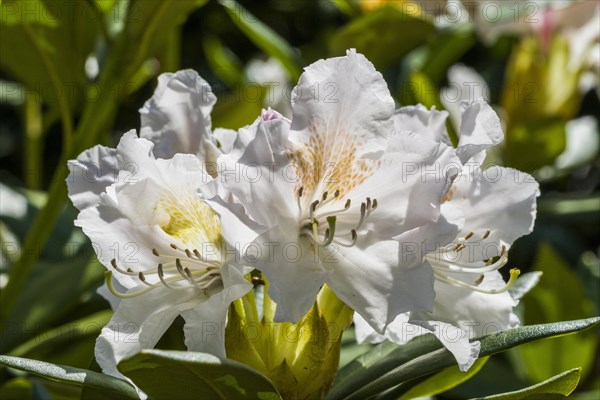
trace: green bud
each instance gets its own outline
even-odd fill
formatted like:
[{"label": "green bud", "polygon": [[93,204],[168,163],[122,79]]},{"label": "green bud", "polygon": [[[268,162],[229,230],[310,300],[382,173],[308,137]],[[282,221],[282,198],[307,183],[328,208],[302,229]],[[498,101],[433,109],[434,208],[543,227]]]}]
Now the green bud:
[{"label": "green bud", "polygon": [[338,368],[342,333],[351,323],[353,310],[340,301],[330,288],[324,286],[320,291],[316,302],[306,315],[295,324],[273,322],[276,304],[269,298],[267,291],[268,283],[266,287],[260,286],[232,304],[229,311],[225,343],[228,357],[249,365],[271,379],[284,399],[318,399],[323,398],[331,386]]}]

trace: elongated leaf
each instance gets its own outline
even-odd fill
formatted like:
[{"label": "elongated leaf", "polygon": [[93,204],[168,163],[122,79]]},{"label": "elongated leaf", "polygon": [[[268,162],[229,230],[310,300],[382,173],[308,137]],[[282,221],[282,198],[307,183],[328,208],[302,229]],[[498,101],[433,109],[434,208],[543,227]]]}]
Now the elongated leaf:
[{"label": "elongated leaf", "polygon": [[[562,320],[594,316],[594,306],[591,300],[587,298],[585,290],[576,273],[549,244],[542,242],[539,249],[535,267],[539,271],[543,272],[544,277],[541,281],[522,301],[524,308],[524,320],[528,323],[537,323],[550,320]],[[594,362],[597,346],[597,342],[595,333],[590,331],[576,336],[563,337],[546,341],[528,344],[515,350],[521,357],[520,362],[524,367],[526,375],[531,382],[539,382],[569,369],[581,367],[583,380]],[[568,293],[568,296],[562,296],[557,293]]]},{"label": "elongated leaf", "polygon": [[495,395],[483,397],[482,400],[515,400],[539,398],[554,399],[565,398],[575,390],[579,382],[581,369],[575,368],[555,376],[545,381],[521,390]]},{"label": "elongated leaf", "polygon": [[224,6],[232,20],[245,35],[259,48],[267,54],[279,60],[295,82],[299,78],[301,71],[300,66],[304,64],[299,56],[287,42],[273,30],[264,24],[236,2],[229,0],[221,0],[220,3]]},{"label": "elongated leaf", "polygon": [[83,386],[90,386],[102,393],[106,394],[107,398],[118,399],[138,399],[136,391],[131,385],[124,381],[110,376],[84,369],[76,368],[29,359],[0,355],[0,365],[28,372],[56,381],[68,384]]},{"label": "elongated leaf", "polygon": [[444,392],[455,387],[471,378],[481,370],[489,358],[488,357],[484,357],[478,359],[468,371],[460,371],[458,365],[449,367],[433,375],[429,378],[411,388],[407,392],[402,391],[402,395],[399,399],[413,399],[417,397],[421,397],[430,396]]},{"label": "elongated leaf", "polygon": [[378,68],[385,68],[398,62],[410,51],[427,42],[429,36],[434,30],[433,24],[422,17],[412,16],[393,6],[385,6],[379,9],[357,18],[337,32],[331,43],[331,50],[334,55],[343,55],[348,48],[355,48],[362,53]]},{"label": "elongated leaf", "polygon": [[[398,346],[390,351],[391,344],[383,343],[367,354],[360,357],[357,362],[353,362],[340,371],[341,378],[337,381],[327,399],[362,399],[380,393],[405,381],[427,375],[441,370],[455,364],[455,360],[451,354],[439,344],[432,344],[432,339],[424,339],[416,338],[403,346]],[[479,339],[481,343],[480,357],[492,355],[522,344],[551,337],[566,335],[594,326],[600,322],[600,317],[539,325],[526,326],[486,336]],[[377,359],[377,348],[382,348],[383,358]],[[361,368],[361,359],[367,364]]]},{"label": "elongated leaf", "polygon": [[390,342],[384,342],[376,346],[368,352],[360,356],[339,370],[331,392],[329,394],[328,398],[342,398],[347,395],[360,388],[367,382],[373,381],[379,377],[384,373],[423,354],[439,349],[441,346],[438,340],[432,335],[423,335],[415,338],[404,345],[400,346]]},{"label": "elongated leaf", "polygon": [[152,398],[163,399],[172,398],[177,392],[177,398],[194,400],[203,398],[216,399],[262,399],[269,400],[281,399],[272,383],[259,373],[243,364],[231,360],[219,358],[210,354],[178,351],[145,350],[119,363],[119,370],[131,379],[138,386]]}]

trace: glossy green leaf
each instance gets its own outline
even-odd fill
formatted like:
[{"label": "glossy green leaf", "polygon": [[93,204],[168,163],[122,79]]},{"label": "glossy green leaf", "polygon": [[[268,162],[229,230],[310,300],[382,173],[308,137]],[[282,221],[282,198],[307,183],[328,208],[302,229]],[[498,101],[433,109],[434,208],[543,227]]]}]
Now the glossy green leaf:
[{"label": "glossy green leaf", "polygon": [[478,359],[468,371],[461,371],[457,365],[449,367],[435,374],[416,385],[401,395],[400,399],[413,399],[419,397],[432,396],[449,390],[470,379],[481,370],[484,365],[488,361],[489,357],[483,357]]},{"label": "glossy green leaf", "polygon": [[59,382],[80,386],[89,386],[107,395],[108,398],[117,399],[138,399],[136,391],[131,385],[124,381],[110,376],[84,369],[76,368],[29,359],[0,355],[0,365],[28,372]]},{"label": "glossy green leaf", "polygon": [[536,399],[556,399],[565,398],[575,390],[579,382],[581,369],[576,368],[571,370],[564,372],[538,384],[529,387],[521,390],[495,395],[483,397],[482,400],[516,400],[527,399],[531,400]]},{"label": "glossy green leaf", "polygon": [[[556,251],[548,243],[542,243],[538,251],[538,255],[534,268],[544,274],[540,282],[522,301],[524,308],[524,322],[529,323],[539,323],[543,321],[557,321],[578,318],[590,317],[594,312],[594,306],[591,300],[587,298],[586,292],[575,271],[571,269]],[[582,374],[583,378],[591,369],[597,347],[596,336],[593,331],[579,333],[575,336],[569,336],[525,345],[515,351],[522,356],[525,372],[531,382],[539,382],[566,370],[582,366]]]},{"label": "glossy green leaf", "polygon": [[300,67],[304,64],[296,51],[280,36],[274,31],[255,17],[250,12],[234,1],[230,0],[221,0],[220,3],[224,6],[235,25],[260,49],[270,56],[278,59],[295,82],[299,78],[301,71]]},{"label": "glossy green leaf", "polygon": [[222,359],[209,354],[177,351],[145,350],[119,363],[119,370],[152,398],[162,399],[173,398],[174,392],[182,400],[188,399],[193,400],[202,398],[219,399],[254,399],[275,400],[281,398],[270,381],[259,373],[243,364],[227,359]]},{"label": "glossy green leaf", "polygon": [[[455,358],[430,335],[426,335],[413,339],[402,347],[385,342],[351,363],[340,371],[340,375],[327,399],[361,399],[380,393],[403,382],[437,372],[445,368],[455,365]],[[546,338],[570,334],[594,326],[600,322],[600,318],[591,318],[587,319],[539,325],[526,326],[505,331],[480,338],[481,346],[480,357],[489,356],[523,344]]]},{"label": "glossy green leaf", "polygon": [[358,52],[362,53],[378,68],[385,68],[397,63],[409,52],[427,41],[430,34],[434,32],[434,25],[425,18],[412,16],[393,6],[385,6],[363,16],[356,18],[336,33],[332,39],[331,46],[332,54],[337,56],[345,54],[346,49],[356,48]]}]

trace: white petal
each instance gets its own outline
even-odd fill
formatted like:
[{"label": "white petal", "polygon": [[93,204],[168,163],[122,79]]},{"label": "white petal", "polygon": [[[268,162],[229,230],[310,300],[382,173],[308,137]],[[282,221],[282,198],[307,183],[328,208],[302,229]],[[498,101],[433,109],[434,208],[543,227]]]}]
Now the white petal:
[{"label": "white petal", "polygon": [[204,80],[193,70],[184,70],[173,73],[166,73],[159,76],[158,85],[152,98],[148,100],[140,111],[141,117],[141,136],[149,139],[155,144],[154,153],[156,157],[169,158],[178,153],[185,153],[198,155],[201,161],[214,161],[214,154],[215,148],[212,142],[211,133],[211,119],[210,114],[215,103],[216,99],[208,83]]},{"label": "white petal", "polygon": [[[600,145],[600,139],[598,123],[597,119],[591,116],[585,116],[569,121],[566,125],[566,138],[567,140],[566,147],[563,153],[559,155],[555,161],[555,166],[562,169],[571,168],[591,162],[598,152]],[[600,46],[597,51],[600,53]]]},{"label": "white petal", "polygon": [[461,371],[466,371],[471,367],[478,357],[480,349],[480,341],[474,341],[470,342],[468,333],[453,324],[436,321],[422,320],[410,320],[411,324],[421,327],[435,335],[446,348],[452,353],[456,360]]},{"label": "white petal", "polygon": [[366,343],[373,344],[377,344],[382,342],[386,340],[386,337],[376,332],[362,316],[358,313],[354,313],[353,317],[353,321],[355,330],[355,335],[357,343],[361,344]]},{"label": "white petal", "polygon": [[159,288],[138,297],[122,300],[108,325],[104,327],[96,342],[95,351],[95,357],[103,372],[110,375],[123,378],[123,376],[117,369],[117,363],[143,349],[152,349],[182,310],[193,308],[196,304],[194,290],[184,291],[176,291],[165,288]]},{"label": "white petal", "polygon": [[[239,249],[238,255],[242,255],[242,250],[255,240],[265,229],[249,219],[241,205],[228,203],[219,198],[214,198],[206,201],[218,215],[221,222],[222,228],[221,234],[228,245],[232,248]],[[238,258],[235,262],[241,262]]]},{"label": "white petal", "polygon": [[408,267],[414,267],[420,265],[426,254],[436,251],[439,248],[445,246],[453,241],[461,230],[464,225],[464,216],[458,207],[451,208],[444,204],[443,213],[439,217],[437,221],[415,228],[393,237],[400,245],[401,260],[402,264]]},{"label": "white petal", "polygon": [[391,118],[394,110],[394,103],[383,77],[365,57],[349,49],[346,56],[317,61],[306,68],[292,94],[292,105],[293,111],[291,140],[300,147],[311,146],[310,140],[320,141],[324,147],[334,147],[322,162],[336,162],[338,157],[344,157],[343,149],[355,145],[357,157],[383,150],[393,130],[393,122]]},{"label": "white petal", "polygon": [[264,120],[260,118],[254,124],[240,131],[233,150],[228,154],[220,156],[218,160],[219,175],[216,179],[240,201],[254,220],[265,227],[271,227],[282,224],[286,219],[295,218],[297,210],[294,188],[297,180],[296,171],[287,156],[285,146],[289,126],[287,120],[281,119]]},{"label": "white petal", "polygon": [[474,69],[461,64],[454,64],[448,71],[448,80],[449,86],[441,89],[440,96],[441,101],[445,109],[449,112],[451,121],[458,132],[461,122],[461,104],[464,102],[472,102],[482,97],[485,101],[490,102],[490,89],[486,82]]},{"label": "white petal", "polygon": [[193,351],[209,353],[221,357],[226,357],[225,350],[225,332],[227,311],[231,303],[245,295],[248,291],[252,289],[253,285],[245,279],[241,271],[230,265],[224,265],[221,270],[224,285],[224,289],[196,307],[182,312],[182,316],[185,321],[184,331],[185,337],[185,343],[189,351]]},{"label": "white petal", "polygon": [[414,106],[407,106],[399,108],[394,115],[394,120],[396,132],[407,131],[416,133],[434,142],[441,142],[449,146],[452,146],[445,126],[448,115],[448,111],[437,111],[434,106],[430,111],[424,106],[420,104]]},{"label": "white petal", "polygon": [[216,128],[213,133],[213,137],[217,142],[217,146],[222,153],[229,153],[232,149],[237,136],[237,132],[233,130],[229,129],[220,128]]},{"label": "white petal", "polygon": [[460,162],[455,156],[452,148],[442,143],[431,141],[414,133],[401,132],[395,134],[390,142],[388,150],[380,160],[381,166],[373,174],[348,194],[357,207],[368,197],[378,200],[378,208],[371,213],[364,226],[378,232],[380,237],[390,238],[407,231],[434,221],[438,218],[441,199],[448,184],[448,177],[455,175],[461,166]]},{"label": "white petal", "polygon": [[395,319],[397,315],[409,311],[432,310],[434,297],[433,286],[433,272],[428,263],[409,268],[401,263],[402,257],[399,250],[401,246],[396,242],[391,240],[378,242],[361,251],[356,247],[339,249],[336,255],[337,263],[331,263],[332,273],[327,282],[339,298],[361,315],[378,333],[382,333],[387,325]]},{"label": "white petal", "polygon": [[[143,229],[136,229],[127,218],[123,215],[109,195],[103,193],[100,204],[96,207],[91,207],[81,211],[74,225],[81,227],[83,231],[90,240],[100,262],[109,270],[114,271],[110,263],[113,258],[124,268],[130,268],[136,272],[152,266],[156,266],[156,261],[151,252],[155,235],[161,233],[147,227]],[[114,276],[121,285],[127,288],[132,288],[138,286],[140,282],[130,276],[115,272]]]},{"label": "white petal", "polygon": [[456,154],[464,164],[472,157],[488,148],[501,143],[504,137],[499,117],[495,112],[484,100],[480,99],[470,103],[463,103],[463,109],[460,130],[460,134],[458,146],[456,150]]},{"label": "white petal", "polygon": [[284,231],[277,226],[261,235],[255,242],[256,246],[249,249],[246,260],[261,258],[257,263],[257,268],[261,270],[269,282],[269,295],[277,304],[275,322],[296,322],[305,315],[315,302],[318,291],[325,282],[328,273],[320,264],[320,260],[331,256],[331,254],[314,253],[315,246],[306,239],[298,239],[297,232]]},{"label": "white petal", "polygon": [[[112,294],[108,288],[108,287],[105,281],[97,290],[96,292],[106,300],[108,301],[113,311],[117,309],[122,299]],[[124,294],[127,290],[127,288],[123,286],[117,281],[113,281],[113,285],[116,290]]]},{"label": "white petal", "polygon": [[[487,294],[474,291],[470,289],[447,284],[436,280],[435,287],[437,295],[432,316],[433,320],[442,321],[456,324],[468,332],[471,338],[479,337],[509,329],[518,326],[519,321],[513,310],[518,302],[512,298],[508,292],[493,294]],[[485,274],[479,287],[483,289],[500,289],[506,284],[499,272],[494,271]],[[451,276],[457,279],[465,279],[464,275],[452,274]]]},{"label": "white petal", "polygon": [[490,243],[495,244],[498,248],[504,245],[509,246],[518,238],[531,232],[535,221],[536,213],[536,199],[539,194],[539,188],[537,182],[528,174],[512,169],[493,166],[483,171],[476,169],[470,174],[462,174],[454,181],[452,198],[450,202],[455,207],[460,207],[466,219],[464,229],[460,236],[466,236],[469,232],[473,232],[478,236],[473,239],[479,239],[490,229],[489,235],[481,244],[477,259],[484,259],[498,254],[481,255],[488,249]]},{"label": "white petal", "polygon": [[115,182],[117,177],[119,168],[117,163],[116,150],[99,145],[85,151],[78,156],[76,160],[69,160],[68,167],[70,172],[67,180],[67,184],[69,196],[75,207],[81,210],[98,204],[100,200],[100,194],[104,192],[106,188]]}]

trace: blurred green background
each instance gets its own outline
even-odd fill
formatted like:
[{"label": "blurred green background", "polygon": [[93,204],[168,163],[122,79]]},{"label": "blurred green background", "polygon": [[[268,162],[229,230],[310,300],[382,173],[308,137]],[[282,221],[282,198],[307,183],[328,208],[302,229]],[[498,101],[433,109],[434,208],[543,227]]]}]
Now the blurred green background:
[{"label": "blurred green background", "polygon": [[[479,1],[460,2],[430,1],[316,1],[302,0],[219,2],[215,1],[3,0],[0,7],[0,218],[1,250],[0,273],[1,302],[0,353],[81,367],[90,366],[95,338],[112,314],[108,305],[95,291],[103,281],[103,270],[85,236],[72,225],[77,213],[66,198],[67,161],[98,142],[113,147],[123,132],[139,126],[138,110],[153,93],[158,73],[193,67],[209,82],[219,99],[213,115],[213,127],[238,128],[253,121],[263,107],[270,106],[289,116],[289,94],[303,67],[321,58],[343,55],[349,47],[365,54],[383,75],[399,106],[420,103],[451,111],[448,128],[453,133],[460,101],[482,96],[492,104],[505,124],[506,142],[487,161],[531,172],[542,185],[535,230],[512,247],[508,268],[544,272],[540,284],[523,299],[517,310],[526,325],[584,318],[600,314],[600,197],[598,37],[588,34],[595,0],[551,2]],[[573,398],[600,398],[599,331],[595,329],[564,337],[525,345],[489,359],[475,376],[438,398],[464,398],[519,389],[575,367],[583,367],[581,382]],[[68,398],[76,395],[68,387],[1,369],[0,398]],[[349,331],[342,352],[342,365],[369,348],[355,344]],[[173,328],[158,347],[180,348],[181,339]],[[549,16],[548,8],[560,5],[575,11],[562,16],[560,9]],[[576,52],[573,43],[580,43],[583,50]]]}]

